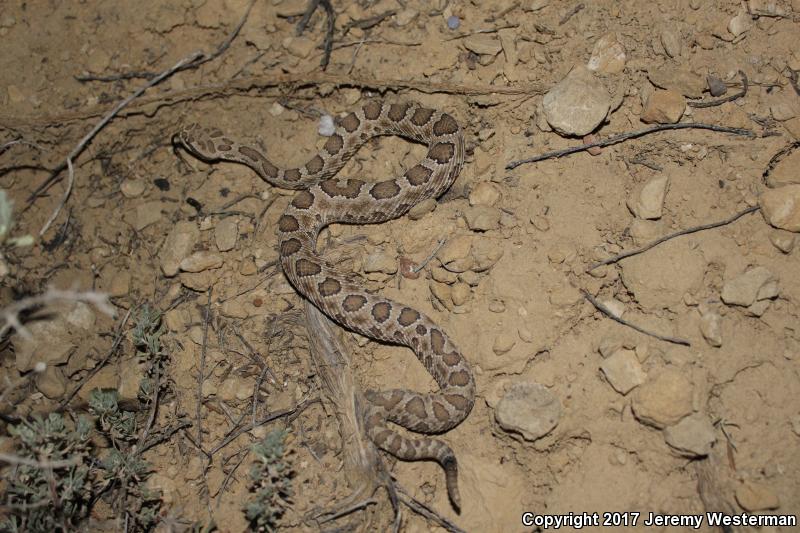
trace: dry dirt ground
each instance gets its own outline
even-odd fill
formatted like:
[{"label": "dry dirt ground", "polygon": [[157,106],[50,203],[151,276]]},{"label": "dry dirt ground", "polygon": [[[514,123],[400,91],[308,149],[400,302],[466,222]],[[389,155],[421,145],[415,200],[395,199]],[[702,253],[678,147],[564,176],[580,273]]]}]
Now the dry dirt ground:
[{"label": "dry dirt ground", "polygon": [[[69,406],[78,413],[92,387],[115,387],[134,409],[141,372],[127,325],[117,350],[110,351],[124,314],[146,303],[165,312],[167,369],[153,432],[184,420],[191,423],[145,453],[153,472],[147,483],[163,492],[162,517],[217,524],[220,531],[244,531],[251,443],[275,427],[287,427],[295,493],[280,525],[289,530],[386,530],[392,526],[393,511],[384,491],[375,493],[375,503],[326,525],[309,518],[315,509],[333,508],[350,491],[342,471],[342,439],[301,335],[287,318],[304,307],[276,262],[275,223],[292,196],[263,183],[249,168],[229,163],[209,165],[172,150],[171,136],[189,121],[218,126],[230,136],[263,146],[272,160],[287,165],[302,165],[325,141],[317,132],[320,113],[337,116],[373,98],[412,99],[453,114],[466,130],[468,156],[456,185],[434,206],[379,226],[333,226],[320,238],[369,288],[428,312],[462,349],[477,376],[477,401],[468,419],[443,437],[458,454],[463,511],[457,515],[448,501],[442,471],[435,463],[383,460],[404,491],[467,531],[518,531],[522,513],[616,512],[800,514],[800,264],[795,234],[769,225],[761,211],[747,214],[728,225],[679,237],[643,253],[587,273],[588,265],[680,229],[720,221],[755,205],[772,186],[798,182],[798,152],[769,161],[800,137],[800,97],[797,92],[800,1],[607,1],[332,1],[337,17],[330,65],[320,70],[326,17],[320,8],[300,38],[295,32],[305,1],[257,0],[231,45],[209,61],[170,76],[123,109],[74,161],[74,188],[55,222],[41,238],[39,232],[65,194],[67,173],[31,197],[102,117],[156,74],[198,50],[211,54],[227,38],[248,9],[246,0],[5,2],[0,11],[0,185],[14,201],[16,224],[11,234],[35,236],[32,247],[3,246],[2,304],[55,287],[105,290],[119,311],[115,320],[84,304],[63,304],[31,348],[18,334],[2,340],[0,372],[21,386],[3,399],[4,420],[51,411],[79,382],[84,384]],[[542,107],[544,94],[600,52],[611,63],[588,75],[610,103],[595,138],[642,129],[644,109],[655,90],[667,89],[683,111],[681,121],[750,129],[754,137],[696,129],[660,132],[604,148],[505,169],[507,162],[583,143],[553,130]],[[410,350],[352,337],[352,359],[362,387],[431,390],[436,386]],[[363,147],[339,175],[373,180],[400,173],[424,155],[425,148],[396,138],[380,138]],[[727,83],[727,97],[741,91],[741,70],[749,80],[747,95],[716,107],[685,107],[685,99],[708,101],[707,75]],[[657,339],[607,318],[584,296],[583,291],[648,331],[688,341],[689,346]],[[403,531],[433,531],[441,526],[401,505]],[[235,428],[284,409],[292,413],[225,441]],[[397,268],[405,258],[419,264],[436,251],[417,279],[404,278]],[[114,514],[100,503],[91,518],[100,524]],[[50,363],[41,377],[30,373],[39,359]],[[110,353],[111,357],[87,384],[84,378]],[[726,290],[752,293],[723,299]]]}]

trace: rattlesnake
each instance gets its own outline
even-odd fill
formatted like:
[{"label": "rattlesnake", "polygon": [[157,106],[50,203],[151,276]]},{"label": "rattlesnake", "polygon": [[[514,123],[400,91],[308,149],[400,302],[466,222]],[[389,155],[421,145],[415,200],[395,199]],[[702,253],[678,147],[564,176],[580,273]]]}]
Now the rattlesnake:
[{"label": "rattlesnake", "polygon": [[[177,135],[177,141],[193,155],[207,161],[225,160],[245,164],[274,186],[299,190],[278,222],[280,261],[290,282],[317,307],[344,327],[378,340],[405,345],[411,348],[439,385],[439,393],[422,394],[402,389],[366,392],[369,406],[365,415],[365,426],[369,437],[377,446],[403,460],[435,459],[444,467],[449,497],[457,510],[461,508],[457,484],[457,463],[453,450],[442,441],[427,437],[407,439],[386,425],[390,421],[417,432],[440,433],[455,427],[469,414],[474,403],[475,383],[467,362],[442,329],[424,314],[406,305],[366,292],[316,251],[316,240],[321,229],[331,223],[367,224],[384,222],[401,216],[417,203],[443,194],[458,176],[464,162],[464,138],[460,126],[451,115],[410,102],[390,104],[371,100],[358,110],[337,120],[335,133],[328,138],[322,150],[300,168],[279,169],[256,149],[231,140],[221,130],[193,124],[186,127]],[[383,135],[397,135],[428,144],[425,159],[399,177],[372,183],[351,179],[342,182],[332,178],[358,149],[371,138]]]}]

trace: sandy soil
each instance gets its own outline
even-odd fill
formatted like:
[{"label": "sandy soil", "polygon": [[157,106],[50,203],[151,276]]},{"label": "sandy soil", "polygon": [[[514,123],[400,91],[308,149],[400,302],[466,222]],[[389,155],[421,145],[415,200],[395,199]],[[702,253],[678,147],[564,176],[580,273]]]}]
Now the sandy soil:
[{"label": "sandy soil", "polygon": [[[790,84],[791,69],[800,69],[800,1],[751,1],[744,16],[739,2],[585,2],[530,1],[432,2],[391,0],[333,1],[337,16],[334,49],[325,75],[320,68],[326,17],[317,11],[303,37],[294,32],[305,1],[258,1],[230,47],[204,65],[175,74],[137,99],[105,127],[74,162],[74,189],[55,225],[31,247],[3,250],[9,271],[1,280],[3,303],[52,285],[108,291],[122,313],[146,302],[167,312],[168,383],[155,424],[163,428],[183,416],[195,425],[145,454],[155,473],[150,483],[164,492],[164,516],[216,523],[221,531],[243,531],[250,444],[275,426],[289,428],[296,493],[281,525],[291,530],[390,528],[393,510],[382,492],[368,508],[322,526],[307,518],[314,509],[329,508],[349,493],[341,468],[342,441],[330,409],[321,402],[242,435],[215,454],[209,467],[196,447],[198,374],[203,359],[202,444],[210,450],[253,410],[253,392],[257,387],[259,417],[320,395],[302,336],[291,337],[280,319],[303,306],[276,263],[275,223],[292,195],[268,186],[244,166],[209,164],[174,154],[169,140],[182,124],[194,121],[218,126],[236,138],[263,145],[276,163],[302,165],[325,140],[316,133],[319,112],[337,115],[373,98],[413,99],[454,114],[467,133],[468,158],[457,183],[434,210],[376,226],[333,226],[321,237],[371,288],[430,313],[462,348],[477,374],[478,400],[468,420],[443,436],[459,456],[463,512],[458,516],[448,502],[442,471],[435,463],[386,462],[404,490],[468,531],[522,531],[521,513],[628,512],[679,514],[719,511],[800,515],[800,263],[794,233],[773,228],[758,211],[719,228],[680,237],[632,258],[586,273],[588,265],[680,229],[724,219],[758,203],[773,173],[798,181],[791,154],[768,172],[771,157],[800,136],[800,98]],[[35,2],[7,4],[0,14],[0,143],[23,139],[0,152],[0,184],[16,202],[16,235],[38,233],[65,193],[66,174],[29,203],[28,198],[110,108],[147,82],[140,74],[161,72],[196,50],[212,53],[246,12],[246,0]],[[598,138],[644,128],[642,110],[663,77],[686,95],[709,101],[707,75],[729,82],[728,96],[740,90],[738,70],[750,80],[745,97],[709,108],[686,107],[682,120],[751,129],[755,138],[694,129],[658,133],[587,153],[505,169],[507,162],[582,143],[552,130],[543,111],[543,95],[591,57],[600,38],[613,34],[626,55],[620,69],[592,74],[612,101],[606,119],[594,131]],[[2,411],[15,416],[48,411],[106,355],[119,322],[92,311],[90,324],[52,334],[67,335],[71,349],[54,362],[49,384],[30,381]],[[352,356],[363,387],[433,389],[434,383],[410,351],[357,338]],[[561,407],[557,425],[543,437],[498,421],[510,390],[539,383]],[[340,176],[373,179],[399,173],[424,155],[424,148],[393,137],[372,141],[347,164]],[[756,266],[767,270],[774,291],[753,309],[721,300],[725,287]],[[178,230],[195,236],[190,252],[207,251],[213,258],[197,272],[164,273],[165,241]],[[134,401],[138,363],[128,338],[92,385],[123,387]],[[644,219],[631,212],[645,185],[665,176],[669,182],[657,218]],[[690,347],[659,340],[608,319],[583,297],[584,291],[649,331],[688,340]],[[681,434],[711,449],[706,458],[667,442],[679,421],[692,417],[702,428]],[[31,369],[20,361],[19,337],[1,345],[0,371],[15,380]],[[421,263],[444,237],[448,242],[417,279],[402,279],[396,267],[402,257]],[[403,508],[402,531],[436,530],[436,524]],[[524,401],[510,412],[530,424],[539,411]],[[617,367],[635,387],[619,393],[608,365]],[[443,257],[481,262],[481,268],[442,264]],[[459,28],[448,29],[448,18],[458,16]],[[71,404],[81,409],[83,389]],[[210,320],[203,318],[210,291]]]}]

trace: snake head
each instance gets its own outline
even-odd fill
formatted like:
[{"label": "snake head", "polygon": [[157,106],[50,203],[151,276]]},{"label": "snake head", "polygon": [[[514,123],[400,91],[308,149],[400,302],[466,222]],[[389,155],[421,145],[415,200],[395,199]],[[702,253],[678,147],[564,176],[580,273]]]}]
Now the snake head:
[{"label": "snake head", "polygon": [[180,131],[173,135],[172,140],[173,146],[177,147],[181,147],[194,156],[204,161],[215,161],[221,159],[223,154],[218,146],[218,142],[223,136],[222,130],[216,129],[211,129],[205,128],[197,123],[191,123],[181,128]]}]

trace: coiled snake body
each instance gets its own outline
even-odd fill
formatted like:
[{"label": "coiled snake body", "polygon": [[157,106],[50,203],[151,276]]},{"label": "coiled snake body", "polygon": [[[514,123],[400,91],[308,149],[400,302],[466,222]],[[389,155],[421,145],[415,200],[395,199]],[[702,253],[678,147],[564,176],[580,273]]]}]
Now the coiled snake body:
[{"label": "coiled snake body", "polygon": [[[178,133],[177,141],[191,153],[206,161],[225,160],[245,164],[274,186],[299,190],[278,222],[280,260],[288,279],[301,293],[332,319],[345,327],[372,338],[410,347],[438,384],[440,392],[427,394],[401,389],[367,392],[368,408],[364,419],[368,435],[377,446],[403,460],[434,459],[445,469],[449,497],[456,507],[461,508],[457,483],[457,463],[453,451],[442,441],[428,437],[409,439],[390,428],[386,422],[390,421],[417,432],[442,433],[459,424],[470,412],[474,403],[475,383],[467,362],[442,329],[424,314],[406,305],[369,293],[353,282],[315,250],[318,232],[330,223],[371,224],[398,218],[423,199],[439,197],[449,188],[462,168],[464,159],[464,137],[458,122],[450,115],[409,102],[391,104],[373,101],[336,121],[335,133],[329,137],[322,150],[300,168],[279,169],[257,149],[236,142],[217,129],[191,124]],[[332,178],[367,140],[380,135],[397,135],[428,144],[428,150],[424,159],[399,177],[372,183],[354,179],[340,181]]]}]

